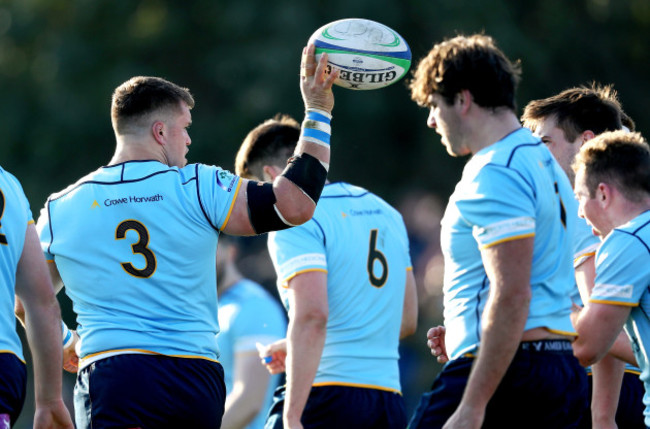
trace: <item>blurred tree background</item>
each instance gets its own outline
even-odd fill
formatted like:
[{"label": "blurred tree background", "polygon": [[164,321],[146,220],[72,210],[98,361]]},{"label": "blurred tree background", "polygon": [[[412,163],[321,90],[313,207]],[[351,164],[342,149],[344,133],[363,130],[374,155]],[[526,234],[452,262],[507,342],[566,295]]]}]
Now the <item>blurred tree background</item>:
[{"label": "blurred tree background", "polygon": [[[530,100],[549,96],[568,87],[593,82],[614,83],[624,107],[643,134],[650,124],[644,108],[649,81],[645,76],[650,36],[650,0],[489,0],[311,0],[237,0],[0,0],[0,165],[20,178],[36,217],[47,196],[109,161],[115,145],[109,118],[110,95],[115,87],[134,75],[158,75],[190,88],[197,102],[194,109],[189,162],[204,162],[232,169],[238,145],[251,127],[281,111],[301,120],[303,109],[298,84],[298,69],[301,50],[312,32],[329,21],[359,16],[378,21],[398,31],[409,42],[415,63],[434,43],[458,33],[484,32],[494,37],[509,58],[522,60],[523,76],[518,95],[519,110]],[[333,122],[331,179],[348,181],[371,189],[395,205],[403,204],[405,195],[417,191],[446,201],[466,160],[448,158],[435,133],[424,126],[428,112],[412,103],[404,80],[382,90],[359,92],[335,87],[336,103]],[[420,317],[421,329],[403,355],[415,384],[404,387],[410,409],[438,370],[438,364],[428,355],[422,334],[430,324],[441,320],[438,306]],[[19,428],[31,426],[31,405],[28,400]],[[64,318],[73,326],[74,315],[64,302]]]}]

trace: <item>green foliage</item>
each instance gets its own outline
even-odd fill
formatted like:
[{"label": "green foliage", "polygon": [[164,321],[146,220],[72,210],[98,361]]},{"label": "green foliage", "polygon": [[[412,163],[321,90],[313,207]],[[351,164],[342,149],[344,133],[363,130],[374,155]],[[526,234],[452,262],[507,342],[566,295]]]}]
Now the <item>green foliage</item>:
[{"label": "green foliage", "polygon": [[[300,50],[313,31],[328,21],[349,17],[364,17],[384,23],[400,31],[411,45],[415,63],[436,41],[460,33],[485,32],[493,36],[510,57],[522,59],[524,73],[518,100],[521,107],[530,99],[548,96],[569,86],[597,81],[616,84],[627,112],[636,120],[641,132],[647,127],[642,98],[649,86],[643,76],[650,30],[650,6],[646,0],[516,1],[441,0],[300,2],[283,0],[270,3],[262,0],[228,1],[5,0],[0,3],[0,128],[4,140],[0,148],[1,164],[21,179],[35,209],[40,207],[47,195],[109,160],[114,146],[109,117],[110,96],[114,87],[135,74],[160,75],[190,88],[196,97],[190,161],[211,163],[231,168],[237,147],[249,128],[280,111],[301,118],[302,106],[297,81]],[[334,119],[332,178],[365,185],[392,200],[411,185],[448,195],[465,160],[448,159],[435,134],[424,126],[427,112],[412,104],[405,81],[380,91],[354,92],[338,88]]]}]

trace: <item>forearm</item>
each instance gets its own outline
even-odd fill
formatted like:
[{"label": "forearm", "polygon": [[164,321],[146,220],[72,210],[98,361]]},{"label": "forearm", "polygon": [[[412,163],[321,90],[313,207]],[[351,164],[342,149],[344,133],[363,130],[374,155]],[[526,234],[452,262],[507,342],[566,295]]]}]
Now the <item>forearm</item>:
[{"label": "forearm", "polygon": [[25,317],[26,332],[31,351],[34,357],[33,362],[34,367],[35,393],[37,404],[61,399],[62,383],[61,369],[62,365],[62,341],[60,311],[56,298],[52,295],[51,299],[31,307],[26,308]]},{"label": "forearm", "polygon": [[244,428],[261,412],[269,383],[270,375],[265,368],[261,365],[257,351],[235,351],[234,356],[234,364],[231,370],[233,385],[226,398],[224,414],[221,427],[223,429]]},{"label": "forearm", "polygon": [[244,389],[240,389],[234,388],[232,392],[226,397],[225,410],[222,420],[221,429],[230,429],[243,428],[250,423],[259,411],[259,408],[255,407],[247,398]]},{"label": "forearm", "polygon": [[608,428],[615,427],[615,417],[619,400],[621,386],[624,373],[624,362],[608,355],[592,366],[592,390],[591,411],[593,428]]},{"label": "forearm", "polygon": [[284,418],[287,423],[293,423],[299,422],[310,392],[320,361],[325,341],[326,324],[316,320],[302,322],[298,321],[289,324],[288,335],[288,351],[286,363],[287,370],[286,393],[286,398],[284,412]]},{"label": "forearm", "polygon": [[589,302],[581,311],[572,313],[572,321],[578,336],[572,345],[575,355],[583,366],[593,365],[609,353],[623,360],[631,363],[635,361],[627,336],[622,330],[630,311],[629,307]]},{"label": "forearm", "polygon": [[462,402],[466,405],[476,409],[484,409],[509,367],[520,343],[524,329],[529,309],[529,299],[515,295],[509,297],[503,296],[499,298],[489,300],[484,312],[483,319],[484,326],[482,330],[481,341],[477,357],[465,389]]},{"label": "forearm", "polygon": [[627,335],[623,330],[618,336],[615,341],[613,345],[610,349],[609,354],[618,359],[638,367],[638,364],[631,347],[631,344]]},{"label": "forearm", "polygon": [[302,124],[300,138],[293,155],[288,161],[287,166],[282,173],[274,180],[273,187],[276,198],[276,206],[288,225],[299,225],[310,219],[313,215],[315,208],[327,179],[330,159],[330,151],[329,144],[330,132],[329,115],[324,112],[318,112],[308,111]]}]

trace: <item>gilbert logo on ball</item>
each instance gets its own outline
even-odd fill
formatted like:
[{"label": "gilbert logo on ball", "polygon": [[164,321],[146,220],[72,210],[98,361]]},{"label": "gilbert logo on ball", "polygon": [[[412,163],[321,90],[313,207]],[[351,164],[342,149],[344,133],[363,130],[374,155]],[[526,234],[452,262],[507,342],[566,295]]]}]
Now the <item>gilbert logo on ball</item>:
[{"label": "gilbert logo on ball", "polygon": [[328,72],[335,68],[340,70],[339,78],[334,83],[340,86],[356,90],[369,90],[385,87],[396,82],[406,75],[411,65],[411,51],[403,37],[389,27],[371,20],[356,18],[351,18],[331,22],[318,29],[308,41],[315,44],[316,59],[318,60],[323,52],[328,53]]}]

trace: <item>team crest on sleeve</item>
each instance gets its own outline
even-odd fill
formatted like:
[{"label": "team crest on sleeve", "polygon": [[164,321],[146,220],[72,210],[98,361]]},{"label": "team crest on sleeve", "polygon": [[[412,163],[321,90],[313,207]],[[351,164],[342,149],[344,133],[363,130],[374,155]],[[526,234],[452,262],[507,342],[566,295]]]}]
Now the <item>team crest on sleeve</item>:
[{"label": "team crest on sleeve", "polygon": [[227,192],[231,192],[238,178],[237,176],[230,172],[226,170],[219,170],[216,174],[217,180],[217,185]]}]

